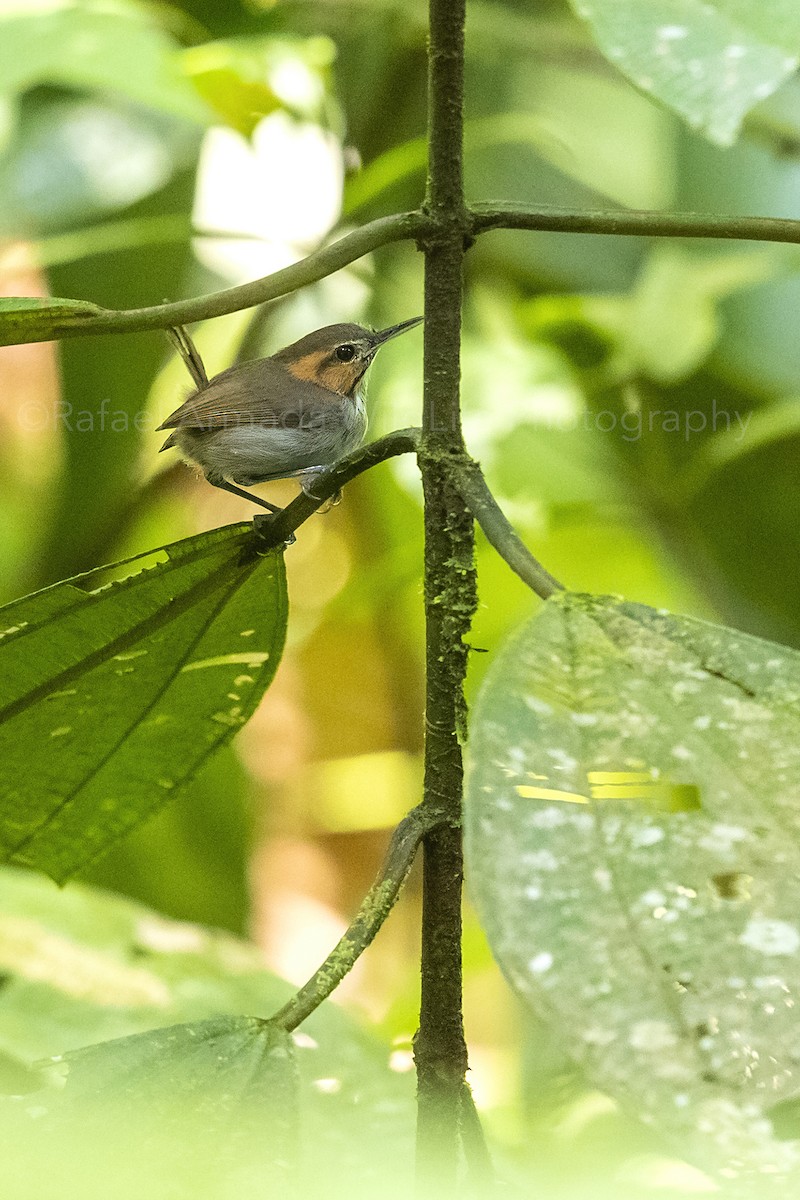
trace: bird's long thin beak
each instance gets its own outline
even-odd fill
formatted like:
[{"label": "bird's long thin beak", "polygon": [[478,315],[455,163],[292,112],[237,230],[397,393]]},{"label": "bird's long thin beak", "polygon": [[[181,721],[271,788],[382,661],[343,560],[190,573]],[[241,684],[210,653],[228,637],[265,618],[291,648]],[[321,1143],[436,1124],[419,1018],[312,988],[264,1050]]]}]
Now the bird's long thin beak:
[{"label": "bird's long thin beak", "polygon": [[376,349],[387,341],[420,324],[425,319],[421,316],[418,316],[387,328],[372,335],[374,345]]}]

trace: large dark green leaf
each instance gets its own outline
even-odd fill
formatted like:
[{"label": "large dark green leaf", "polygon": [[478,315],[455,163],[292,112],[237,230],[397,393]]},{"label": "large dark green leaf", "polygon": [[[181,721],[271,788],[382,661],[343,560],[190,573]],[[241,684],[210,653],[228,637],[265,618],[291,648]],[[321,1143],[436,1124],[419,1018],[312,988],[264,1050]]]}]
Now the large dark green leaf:
[{"label": "large dark green leaf", "polygon": [[549,601],[501,654],[488,675],[472,721],[466,824],[471,885],[496,955],[519,994],[553,1023],[563,1043],[601,1085],[708,1167],[729,1171],[788,1170],[795,1162],[794,1149],[774,1141],[763,1111],[800,1093],[796,1007],[800,996],[800,655],[784,647],[713,625],[610,598],[568,596]]},{"label": "large dark green leaf", "polygon": [[189,920],[242,935],[249,926],[251,902],[250,867],[253,833],[252,781],[232,742],[214,753],[191,782],[184,786],[173,800],[79,874],[84,881],[121,892],[173,918]]},{"label": "large dark green leaf", "polygon": [[119,582],[98,587],[98,571],[60,584],[0,608],[0,835],[5,857],[39,867],[62,881],[167,800],[172,792],[191,778],[206,758],[247,720],[274,675],[283,647],[287,612],[282,553],[258,555],[250,526],[239,524],[167,546],[163,562]]}]

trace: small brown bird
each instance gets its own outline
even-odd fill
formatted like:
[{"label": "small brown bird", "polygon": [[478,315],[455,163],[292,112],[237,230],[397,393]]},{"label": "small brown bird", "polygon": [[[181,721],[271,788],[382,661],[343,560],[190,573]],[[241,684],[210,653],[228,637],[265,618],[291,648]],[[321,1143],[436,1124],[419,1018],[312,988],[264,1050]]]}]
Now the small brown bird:
[{"label": "small brown bird", "polygon": [[416,317],[375,333],[357,324],[336,324],[316,330],[269,357],[238,364],[208,379],[199,354],[185,329],[177,328],[169,332],[195,383],[196,391],[157,428],[173,430],[160,449],[178,448],[184,456],[199,465],[210,484],[246,498],[273,512],[276,507],[234,485],[249,485],[296,475],[307,492],[321,472],[360,444],[366,434],[367,418],[364,397],[364,376],[378,349],[392,338],[418,325],[424,318]]}]

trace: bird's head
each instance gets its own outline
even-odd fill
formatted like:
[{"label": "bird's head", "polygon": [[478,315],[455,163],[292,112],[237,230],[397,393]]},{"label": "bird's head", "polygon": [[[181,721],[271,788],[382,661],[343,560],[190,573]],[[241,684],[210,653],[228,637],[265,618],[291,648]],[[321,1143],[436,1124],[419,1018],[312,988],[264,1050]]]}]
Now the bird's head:
[{"label": "bird's head", "polygon": [[389,340],[419,324],[424,318],[416,317],[380,331],[371,331],[357,324],[344,323],[324,327],[309,334],[275,354],[273,358],[297,379],[315,384],[340,395],[353,397],[377,350]]}]

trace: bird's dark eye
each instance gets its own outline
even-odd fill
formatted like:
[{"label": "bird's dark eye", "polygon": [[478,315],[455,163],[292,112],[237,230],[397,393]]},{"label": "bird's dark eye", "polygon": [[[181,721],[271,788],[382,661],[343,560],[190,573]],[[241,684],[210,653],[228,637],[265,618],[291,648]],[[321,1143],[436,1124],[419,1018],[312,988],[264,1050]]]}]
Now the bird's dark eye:
[{"label": "bird's dark eye", "polygon": [[356,352],[354,346],[349,344],[338,346],[335,352],[339,361],[344,362],[350,362],[354,357]]}]

